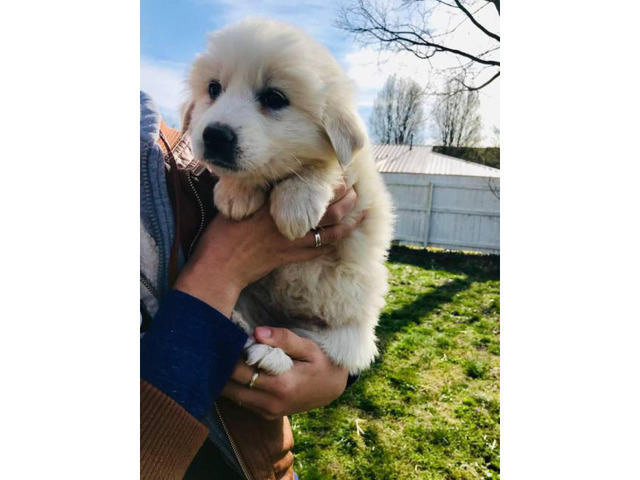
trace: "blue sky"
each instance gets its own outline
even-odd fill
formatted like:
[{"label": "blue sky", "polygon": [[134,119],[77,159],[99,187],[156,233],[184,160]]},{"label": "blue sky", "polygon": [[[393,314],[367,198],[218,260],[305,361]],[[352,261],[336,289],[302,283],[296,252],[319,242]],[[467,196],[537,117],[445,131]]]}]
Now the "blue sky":
[{"label": "blue sky", "polygon": [[[146,74],[158,75],[160,67],[184,75],[189,64],[205,46],[207,33],[236,22],[250,16],[257,16],[281,20],[302,28],[327,47],[346,69],[348,66],[346,58],[349,53],[359,49],[355,41],[334,25],[339,1],[304,0],[300,1],[284,0],[274,0],[238,2],[231,0],[184,0],[179,2],[168,0],[141,0],[141,53],[142,65],[150,68],[151,72],[143,70],[143,89]],[[176,114],[168,103],[176,103],[173,98],[167,102],[159,101],[165,115],[174,118]],[[368,118],[371,107],[359,106],[360,114]],[[163,94],[151,92],[153,97]]]},{"label": "blue sky", "polygon": [[[358,111],[367,122],[376,95],[389,75],[395,72],[412,77],[424,85],[428,79],[431,65],[410,55],[385,53],[380,54],[374,49],[364,47],[335,26],[336,13],[341,3],[348,0],[270,0],[241,2],[232,0],[141,0],[141,26],[140,43],[141,65],[141,88],[149,93],[160,107],[168,123],[178,126],[178,107],[185,97],[184,81],[189,65],[198,53],[205,49],[207,33],[250,16],[257,16],[281,20],[302,28],[318,41],[326,46],[339,61],[356,84]],[[486,92],[481,99],[486,136],[490,136],[491,127],[499,122],[498,88],[493,92]],[[425,133],[425,141],[430,142],[428,129]]]},{"label": "blue sky", "polygon": [[310,0],[295,1],[287,0],[274,0],[238,2],[230,0],[184,0],[179,2],[167,0],[141,0],[141,55],[163,61],[178,62],[189,62],[204,46],[207,33],[250,16],[260,16],[282,20],[302,28],[330,49],[339,60],[353,47],[352,43],[344,32],[333,26],[338,2]]}]

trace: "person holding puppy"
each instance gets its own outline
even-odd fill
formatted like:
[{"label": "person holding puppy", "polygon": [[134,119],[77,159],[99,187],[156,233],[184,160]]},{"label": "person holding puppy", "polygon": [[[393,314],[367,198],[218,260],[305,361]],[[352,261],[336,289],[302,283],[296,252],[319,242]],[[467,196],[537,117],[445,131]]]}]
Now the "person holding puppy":
[{"label": "person holding puppy", "polygon": [[[279,266],[312,259],[331,251],[331,245],[351,232],[357,224],[342,224],[342,220],[355,205],[356,193],[342,185],[336,190],[334,200],[321,221],[322,247],[316,248],[315,233],[291,242],[280,234],[266,206],[247,219],[236,223],[213,213],[211,181],[208,172],[197,167],[183,175],[194,164],[186,137],[165,127],[150,98],[141,92],[141,373],[141,478],[244,478],[260,475],[268,469],[270,478],[294,478],[291,433],[286,415],[324,406],[341,395],[347,385],[348,375],[346,368],[337,367],[315,343],[283,328],[260,327],[254,332],[255,341],[283,349],[295,362],[292,369],[279,376],[271,376],[247,366],[241,356],[248,335],[229,320],[241,290]],[[183,191],[194,193],[190,204]],[[198,194],[199,188],[210,195]]]}]

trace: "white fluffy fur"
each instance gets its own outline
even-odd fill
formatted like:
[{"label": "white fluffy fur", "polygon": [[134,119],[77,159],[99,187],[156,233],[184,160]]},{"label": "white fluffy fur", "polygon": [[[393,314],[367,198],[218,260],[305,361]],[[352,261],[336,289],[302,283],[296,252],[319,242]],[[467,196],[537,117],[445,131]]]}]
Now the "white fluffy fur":
[{"label": "white fluffy fur", "polygon": [[[377,352],[375,329],[387,289],[387,273],[384,263],[391,239],[393,218],[390,197],[375,166],[364,126],[355,113],[352,84],[326,49],[298,29],[273,21],[249,20],[210,35],[208,50],[193,63],[189,79],[190,98],[186,106],[195,156],[203,158],[202,132],[207,125],[218,122],[229,125],[238,135],[239,154],[236,160],[242,171],[231,171],[215,166],[220,179],[215,188],[214,201],[224,215],[237,219],[251,215],[270,197],[272,215],[281,233],[291,239],[303,236],[318,224],[329,203],[334,188],[343,176],[357,191],[357,204],[344,222],[352,222],[362,210],[369,209],[366,218],[351,235],[341,241],[336,252],[312,261],[282,267],[243,291],[233,317],[249,332],[258,325],[286,326],[318,343],[336,364],[347,367],[352,374],[370,366]],[[281,350],[249,342],[247,346],[248,362],[273,373],[280,373],[290,368],[293,362]],[[267,86],[282,90],[291,102],[289,106],[279,111],[265,111],[256,100],[256,94]],[[207,94],[210,80],[220,81],[223,93],[213,102]],[[309,319],[324,319],[324,327]]]}]

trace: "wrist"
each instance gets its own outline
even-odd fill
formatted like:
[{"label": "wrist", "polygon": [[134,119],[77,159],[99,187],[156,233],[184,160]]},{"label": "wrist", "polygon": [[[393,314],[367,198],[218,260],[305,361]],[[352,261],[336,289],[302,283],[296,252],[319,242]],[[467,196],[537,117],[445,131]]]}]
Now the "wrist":
[{"label": "wrist", "polygon": [[200,272],[196,265],[187,265],[180,274],[173,288],[199,299],[229,318],[230,318],[242,288],[237,280],[231,276],[227,276],[219,271]]}]

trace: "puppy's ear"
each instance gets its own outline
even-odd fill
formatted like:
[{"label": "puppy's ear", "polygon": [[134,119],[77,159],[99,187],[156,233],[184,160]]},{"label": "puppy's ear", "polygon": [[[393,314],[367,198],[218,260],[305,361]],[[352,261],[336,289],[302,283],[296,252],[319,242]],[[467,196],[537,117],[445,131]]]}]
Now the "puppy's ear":
[{"label": "puppy's ear", "polygon": [[181,130],[184,134],[189,128],[191,121],[192,114],[195,103],[192,101],[188,101],[183,103],[180,109],[181,111],[181,120],[182,126]]},{"label": "puppy's ear", "polygon": [[354,112],[347,106],[335,103],[327,106],[323,119],[323,126],[330,140],[337,158],[341,165],[345,166],[349,163],[357,151],[363,147],[365,142],[365,132],[361,122]]}]

